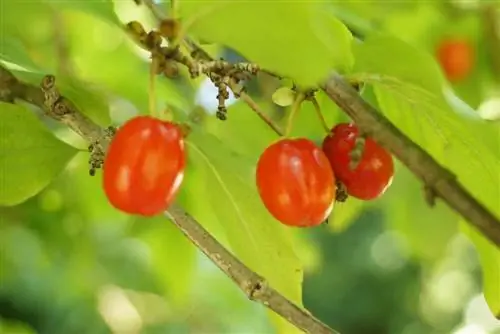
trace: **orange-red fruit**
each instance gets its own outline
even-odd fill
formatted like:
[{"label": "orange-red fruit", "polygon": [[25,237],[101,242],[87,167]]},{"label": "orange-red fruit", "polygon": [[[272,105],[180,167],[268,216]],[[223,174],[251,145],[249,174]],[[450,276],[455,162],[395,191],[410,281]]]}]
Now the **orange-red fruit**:
[{"label": "orange-red fruit", "polygon": [[106,196],[111,204],[116,208],[126,213],[144,216],[154,216],[167,209],[173,200],[182,182],[183,178],[186,158],[184,145],[183,134],[180,127],[173,123],[164,121],[148,116],[139,116],[128,121],[118,130],[109,147],[105,159],[103,169],[103,184]]},{"label": "orange-red fruit", "polygon": [[437,58],[447,78],[452,82],[463,80],[471,73],[474,62],[474,50],[468,41],[460,39],[451,39],[442,41],[437,50]]},{"label": "orange-red fruit", "polygon": [[394,165],[391,155],[371,138],[366,138],[362,156],[358,164],[355,169],[351,170],[350,167],[351,158],[350,154],[355,147],[355,141],[359,134],[358,128],[353,124],[342,123],[335,126],[327,137],[323,140],[323,149],[329,161],[337,179],[342,182],[345,186],[347,193],[352,196],[364,200],[371,200],[381,196],[390,185],[392,181],[394,172]]},{"label": "orange-red fruit", "polygon": [[331,212],[335,198],[335,178],[326,156],[314,143],[306,139],[283,139],[272,144],[263,152],[257,164],[256,179],[259,194],[266,208],[277,220],[286,225],[301,227],[315,226],[321,224],[328,217]]}]

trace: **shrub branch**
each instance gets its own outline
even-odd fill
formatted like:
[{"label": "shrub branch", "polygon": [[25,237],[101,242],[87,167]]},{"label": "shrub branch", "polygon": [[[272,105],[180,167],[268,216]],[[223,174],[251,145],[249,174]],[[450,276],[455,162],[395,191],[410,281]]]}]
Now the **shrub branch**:
[{"label": "shrub branch", "polygon": [[[250,300],[258,302],[280,315],[289,322],[306,333],[323,334],[339,334],[316,318],[306,310],[298,306],[267,284],[266,280],[246,266],[204,229],[202,225],[199,223],[177,204],[173,204],[165,213],[190,241],[212,260],[219,268],[237,284]],[[102,128],[80,112],[72,102],[61,96],[55,85],[55,77],[51,75],[46,75],[39,87],[20,81],[7,69],[0,64],[0,100],[13,104],[17,100],[22,100],[39,107],[45,115],[66,125],[90,143],[91,152],[91,169],[99,168],[114,132],[112,128]]]}]

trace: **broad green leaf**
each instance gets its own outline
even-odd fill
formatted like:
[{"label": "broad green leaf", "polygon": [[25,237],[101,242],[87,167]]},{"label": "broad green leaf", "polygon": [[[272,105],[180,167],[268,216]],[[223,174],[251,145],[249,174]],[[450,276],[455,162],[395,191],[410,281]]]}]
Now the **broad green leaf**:
[{"label": "broad green leaf", "polygon": [[278,105],[282,107],[286,107],[292,105],[296,96],[296,94],[291,88],[287,87],[280,87],[273,93],[272,98],[273,102]]},{"label": "broad green leaf", "polygon": [[[454,95],[446,84],[442,74],[432,57],[401,41],[387,36],[375,36],[368,39],[362,44],[355,47],[356,60],[354,77],[363,77],[373,85],[381,111],[401,130],[414,141],[426,150],[438,161],[455,173],[459,181],[482,203],[500,217],[500,189],[498,185],[500,181],[500,144],[498,140],[498,127],[481,120],[474,111]],[[490,275],[491,267],[482,267],[486,276]],[[483,256],[484,249],[476,243],[477,251]]]},{"label": "broad green leaf", "polygon": [[[197,131],[190,134],[187,148],[190,155],[195,155],[205,164],[198,167],[207,169],[205,185],[210,191],[205,197],[198,199],[208,203],[216,214],[227,241],[234,254],[254,271],[265,277],[272,286],[295,303],[301,307],[302,266],[294,251],[289,229],[283,226],[272,218],[263,205],[258,195],[254,180],[254,171],[253,164],[237,154],[228,150],[222,142],[212,135]],[[296,329],[280,317],[272,313],[272,319],[278,327],[280,333],[299,333]],[[194,197],[197,192],[197,188],[187,191]],[[198,183],[197,187],[204,187]],[[200,220],[203,224],[203,219],[199,216]]]},{"label": "broad green leaf", "polygon": [[[48,4],[44,3],[39,0],[29,1],[4,0],[1,7],[2,19],[0,33],[0,41],[7,39],[15,39],[22,45],[27,53],[28,58],[32,60],[37,66],[34,69],[33,66],[26,68],[30,70],[39,69],[54,71],[57,69],[60,61],[57,47],[55,43],[57,39],[56,32],[58,25],[54,19],[56,13]],[[4,50],[11,52],[7,48],[8,44]],[[20,55],[16,52],[16,57]]]},{"label": "broad green leaf", "polygon": [[35,195],[49,184],[64,168],[77,152],[75,148],[55,138],[31,112],[25,108],[13,104],[0,103],[0,205],[10,206],[18,204]]},{"label": "broad green leaf", "polygon": [[52,4],[58,10],[63,9],[67,9],[85,12],[101,19],[109,23],[119,25],[120,22],[116,14],[114,9],[114,5],[112,0],[94,0],[90,1],[72,0],[61,1],[57,0],[42,0],[40,1]]},{"label": "broad green leaf", "polygon": [[0,61],[6,61],[17,65],[30,70],[36,70],[37,66],[32,60],[26,51],[25,47],[21,41],[13,38],[9,36],[4,36],[4,34],[0,34]]},{"label": "broad green leaf", "polygon": [[476,230],[466,223],[462,222],[462,230],[467,234],[474,244],[479,253],[479,258],[483,271],[483,291],[489,307],[495,317],[500,320],[500,250]]},{"label": "broad green leaf", "polygon": [[229,46],[251,61],[257,63],[262,67],[292,78],[301,85],[314,85],[327,76],[332,67],[342,71],[349,68],[352,62],[351,48],[352,36],[346,27],[327,10],[325,3],[315,2],[298,2],[280,1],[262,2],[205,0],[196,2],[188,1],[179,1],[179,11],[185,22],[188,32],[201,39]]},{"label": "broad green leaf", "polygon": [[30,111],[23,107],[0,102],[0,206],[11,206],[16,205],[35,195],[49,184],[60,173],[78,150],[54,137]]},{"label": "broad green leaf", "polygon": [[[81,81],[75,78],[60,76],[56,76],[56,84],[61,94],[75,104],[79,111],[87,116],[99,125],[103,127],[109,126],[111,123],[111,119],[109,113],[109,106],[106,96],[92,84]],[[34,85],[39,86],[44,76],[44,74],[20,71],[13,71],[18,78]]]}]

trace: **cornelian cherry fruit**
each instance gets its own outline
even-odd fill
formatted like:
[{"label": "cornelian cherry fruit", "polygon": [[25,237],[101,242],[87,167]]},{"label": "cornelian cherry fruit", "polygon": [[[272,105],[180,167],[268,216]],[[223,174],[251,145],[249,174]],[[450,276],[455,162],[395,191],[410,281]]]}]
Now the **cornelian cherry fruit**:
[{"label": "cornelian cherry fruit", "polygon": [[364,200],[371,200],[381,196],[390,185],[392,181],[394,172],[394,165],[391,155],[371,138],[366,138],[363,149],[363,153],[356,167],[351,170],[351,153],[356,145],[356,139],[359,134],[358,128],[353,124],[342,123],[337,125],[332,129],[330,134],[324,139],[322,147],[329,161],[337,179],[344,184],[348,194],[356,198]]},{"label": "cornelian cherry fruit", "polygon": [[116,208],[126,213],[144,216],[154,216],[167,209],[173,200],[182,183],[186,161],[183,134],[181,129],[178,125],[148,116],[139,116],[130,120],[120,127],[110,144],[104,161],[103,172],[103,184],[106,196],[111,204]]},{"label": "cornelian cherry fruit", "polygon": [[256,181],[260,197],[267,209],[275,219],[288,226],[305,227],[320,225],[328,217],[332,210],[335,197],[335,178],[327,158],[320,148],[315,145],[311,140],[298,138],[300,139],[283,139],[272,144],[262,153],[257,164]]},{"label": "cornelian cherry fruit", "polygon": [[437,49],[437,58],[447,78],[452,82],[456,82],[466,78],[472,70],[474,62],[474,50],[468,41],[461,39],[449,39],[441,42]]}]

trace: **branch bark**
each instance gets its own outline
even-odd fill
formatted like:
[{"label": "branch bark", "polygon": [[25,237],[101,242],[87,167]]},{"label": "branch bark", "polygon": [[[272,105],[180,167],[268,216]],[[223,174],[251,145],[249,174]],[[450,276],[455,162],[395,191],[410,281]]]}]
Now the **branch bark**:
[{"label": "branch bark", "polygon": [[[289,322],[306,333],[323,334],[339,334],[316,318],[306,310],[298,306],[267,284],[265,279],[253,271],[240,261],[203,228],[199,223],[177,204],[172,204],[165,214],[183,233],[189,240],[205,254],[228,276],[237,284],[250,300],[258,302],[280,315]],[[66,125],[93,145],[99,145],[102,153],[106,151],[110,141],[109,133],[84,115],[67,99],[60,95],[55,85],[55,78],[49,75],[45,77],[40,87],[19,81],[10,71],[0,65],[0,100],[13,104],[17,98],[37,106],[44,111],[44,114]]]},{"label": "branch bark", "polygon": [[358,92],[353,88],[338,74],[333,74],[321,87],[325,92],[357,125],[364,132],[387,149],[404,164],[418,177],[423,181],[427,189],[432,191],[434,195],[441,198],[487,238],[500,248],[500,222],[498,218],[479,202],[461,185],[453,174],[437,162],[424,150],[406,136],[386,118],[373,107],[359,96]]}]

